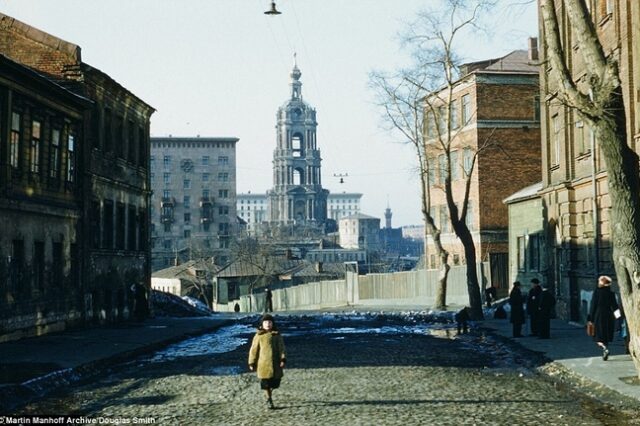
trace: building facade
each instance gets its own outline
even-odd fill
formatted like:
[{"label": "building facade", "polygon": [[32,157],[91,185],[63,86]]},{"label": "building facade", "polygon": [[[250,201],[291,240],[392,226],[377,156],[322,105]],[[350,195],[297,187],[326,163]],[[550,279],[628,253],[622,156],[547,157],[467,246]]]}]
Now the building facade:
[{"label": "building facade", "polygon": [[268,198],[266,194],[253,194],[249,192],[237,194],[236,201],[236,208],[238,217],[246,222],[246,231],[248,235],[252,236],[261,235],[261,225],[269,221],[268,212]]},{"label": "building facade", "polygon": [[[500,58],[464,65],[460,79],[454,84],[450,105],[450,123],[447,123],[446,92],[438,92],[429,96],[430,107],[425,111],[428,166],[428,179],[431,207],[430,212],[441,232],[441,240],[454,265],[465,264],[464,249],[450,223],[444,188],[446,170],[450,167],[454,201],[461,207],[468,174],[471,179],[466,223],[475,239],[477,261],[489,260],[504,264],[505,274],[508,249],[508,212],[502,200],[517,190],[540,180],[540,136],[537,46],[535,40],[528,51],[520,49]],[[426,266],[431,269],[439,267],[439,260],[432,241],[429,237],[427,246]],[[439,134],[446,135],[447,128],[451,128],[450,165],[439,140]]]},{"label": "building facade", "polygon": [[211,137],[175,137],[155,138],[151,139],[151,183],[153,190],[151,214],[153,270],[157,270],[181,263],[192,258],[212,258],[217,265],[229,262],[231,241],[238,229],[236,209],[236,148],[237,138]]},{"label": "building facade", "polygon": [[0,111],[1,221],[12,224],[0,238],[1,273],[6,274],[0,304],[0,340],[40,334],[78,324],[113,322],[130,318],[133,302],[131,284],[141,284],[148,289],[150,284],[150,255],[148,250],[149,150],[148,140],[149,120],[153,109],[107,75],[82,61],[79,47],[0,13]]},{"label": "building facade", "polygon": [[316,112],[302,97],[301,72],[295,64],[291,74],[291,98],[277,111],[277,143],[273,158],[273,188],[268,192],[269,200],[269,217],[271,222],[277,225],[298,224],[322,225],[327,220],[327,201],[328,191],[322,188],[321,173],[321,158],[317,143],[316,132],[317,125]]},{"label": "building facade", "polygon": [[380,250],[380,219],[360,213],[340,219],[338,223],[339,228],[340,246],[346,249],[363,249],[369,252]]},{"label": "building facade", "polygon": [[[543,68],[541,74],[542,122],[542,188],[539,194],[542,199],[545,229],[546,267],[541,272],[554,289],[558,300],[557,309],[560,316],[576,321],[584,320],[591,295],[599,274],[614,275],[610,226],[611,202],[608,193],[606,168],[593,132],[576,111],[561,104],[554,95],[560,83],[553,79],[550,68]],[[627,141],[637,153],[640,139],[640,116],[637,112],[640,82],[640,32],[636,30],[640,24],[640,4],[636,2],[587,0],[593,23],[606,55],[617,58],[622,85],[627,124]],[[582,53],[561,3],[556,1],[562,46],[571,46],[567,60],[569,71],[581,89],[585,88],[587,75]],[[543,62],[546,55],[546,46],[542,45]],[[544,41],[544,30],[541,25],[541,37]]]},{"label": "building facade", "polygon": [[328,217],[336,221],[344,217],[360,213],[361,209],[361,199],[363,194],[359,193],[351,193],[344,192],[340,193],[330,193],[328,196]]}]

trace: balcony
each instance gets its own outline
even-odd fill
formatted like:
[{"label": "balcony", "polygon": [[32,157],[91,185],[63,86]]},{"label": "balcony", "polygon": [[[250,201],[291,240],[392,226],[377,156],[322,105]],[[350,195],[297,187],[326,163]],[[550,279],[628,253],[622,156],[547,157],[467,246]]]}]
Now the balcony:
[{"label": "balcony", "polygon": [[161,201],[161,207],[173,207],[175,204],[175,199],[172,197],[163,197]]},{"label": "balcony", "polygon": [[160,218],[162,223],[172,223],[174,222],[174,218],[172,214],[165,214],[167,215],[162,215]]},{"label": "balcony", "polygon": [[204,196],[200,198],[200,207],[211,206],[213,205],[213,198],[211,197],[204,197]]}]

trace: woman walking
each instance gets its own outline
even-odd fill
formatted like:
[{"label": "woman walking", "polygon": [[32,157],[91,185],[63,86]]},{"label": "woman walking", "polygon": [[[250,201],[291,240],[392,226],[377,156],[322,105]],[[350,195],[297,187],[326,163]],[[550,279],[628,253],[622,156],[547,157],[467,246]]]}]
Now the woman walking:
[{"label": "woman walking", "polygon": [[509,302],[511,309],[511,314],[510,321],[513,326],[513,337],[522,337],[521,329],[522,325],[525,321],[525,314],[523,306],[523,299],[520,287],[521,283],[518,281],[513,282],[513,287],[509,295]]},{"label": "woman walking", "polygon": [[595,331],[593,338],[596,343],[602,350],[602,357],[605,362],[608,359],[609,351],[607,346],[613,339],[615,327],[615,320],[614,313],[618,308],[618,306],[615,295],[611,290],[611,278],[607,276],[600,276],[598,280],[598,285],[594,292],[592,299],[590,312],[588,320],[594,323]]},{"label": "woman walking", "polygon": [[257,375],[260,380],[261,389],[266,391],[268,408],[273,409],[275,408],[272,398],[272,390],[279,388],[286,360],[286,356],[284,342],[282,336],[277,329],[272,315],[267,314],[262,317],[258,330],[254,336],[249,354],[248,364],[251,371],[257,371]]}]

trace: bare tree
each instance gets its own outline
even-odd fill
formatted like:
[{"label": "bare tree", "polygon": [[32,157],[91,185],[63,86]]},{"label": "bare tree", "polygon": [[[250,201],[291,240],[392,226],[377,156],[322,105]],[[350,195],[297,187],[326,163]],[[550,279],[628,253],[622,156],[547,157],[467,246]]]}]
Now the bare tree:
[{"label": "bare tree", "polygon": [[[428,182],[431,175],[425,149],[425,139],[423,134],[424,124],[424,109],[422,100],[428,93],[424,88],[431,76],[423,70],[419,68],[412,72],[403,71],[394,75],[386,75],[381,72],[372,72],[369,79],[370,85],[376,93],[378,105],[384,110],[383,117],[389,128],[398,131],[413,148],[417,158],[417,170],[420,181],[421,199],[421,209],[425,225],[424,236],[424,244],[425,264],[428,253],[428,240],[430,236],[433,240],[436,253],[440,260],[440,268],[436,290],[436,295],[433,308],[440,310],[446,309],[446,297],[447,279],[450,268],[448,261],[449,253],[443,247],[440,236],[441,232],[431,214],[431,200],[430,189],[432,182]],[[405,76],[409,75],[419,83],[415,84]]]},{"label": "bare tree", "polygon": [[[403,43],[412,49],[415,66],[401,74],[403,81],[420,89],[423,96],[421,106],[424,110],[424,131],[421,150],[427,174],[434,177],[436,159],[440,159],[439,163],[440,184],[436,184],[433,178],[425,180],[428,187],[441,189],[444,194],[447,211],[453,230],[463,246],[466,261],[467,285],[472,319],[483,319],[479,280],[476,265],[477,260],[475,244],[467,222],[467,216],[469,209],[469,195],[478,152],[490,146],[490,138],[474,147],[466,147],[472,155],[469,167],[463,168],[464,178],[464,192],[461,200],[456,200],[456,191],[452,183],[452,172],[457,173],[457,165],[452,153],[460,144],[458,136],[467,122],[460,123],[460,119],[471,120],[471,115],[462,118],[456,103],[452,102],[454,90],[459,81],[461,61],[455,51],[455,44],[460,37],[469,36],[472,29],[479,29],[480,15],[491,8],[495,2],[491,0],[445,0],[440,8],[421,12],[403,37]],[[439,223],[441,231],[443,223]]]},{"label": "bare tree", "polygon": [[[557,81],[558,99],[567,106],[576,110],[594,129],[599,147],[607,167],[609,194],[611,201],[611,228],[613,247],[613,260],[630,334],[630,352],[640,377],[640,178],[638,163],[639,157],[628,144],[624,103],[624,94],[616,55],[606,55],[593,23],[591,14],[584,0],[539,0],[543,26],[546,58],[549,62],[552,77]],[[584,61],[586,77],[578,82],[572,74],[566,60],[572,56],[571,47],[562,44],[559,27],[558,10],[564,11],[567,19],[562,21],[570,24],[579,46],[579,53]],[[631,2],[626,3],[630,8]]]}]

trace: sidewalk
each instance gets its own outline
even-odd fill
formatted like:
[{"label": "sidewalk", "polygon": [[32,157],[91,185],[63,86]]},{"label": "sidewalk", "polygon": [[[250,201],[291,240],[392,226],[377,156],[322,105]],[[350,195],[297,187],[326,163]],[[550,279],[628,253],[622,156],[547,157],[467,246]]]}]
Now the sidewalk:
[{"label": "sidewalk", "polygon": [[[585,332],[584,326],[575,325],[555,318],[551,324],[551,339],[539,339],[535,337],[527,337],[511,339],[525,348],[533,351],[542,353],[545,357],[558,363],[574,373],[580,376],[624,395],[640,401],[640,383],[637,379],[638,374],[629,355],[624,354],[624,346],[622,340],[617,336],[609,346],[610,354],[608,361],[602,361],[602,352]],[[512,326],[508,319],[497,320],[491,319],[483,321],[477,325],[493,330],[498,335],[511,338],[512,334]],[[528,328],[523,334],[527,335]]]},{"label": "sidewalk", "polygon": [[217,314],[211,317],[171,318],[160,318],[148,319],[141,323],[128,323],[110,327],[73,330],[9,342],[0,343],[0,413],[5,413],[20,403],[51,390],[57,386],[71,383],[85,379],[100,370],[189,337],[207,333],[231,322],[237,317],[233,314]]}]

